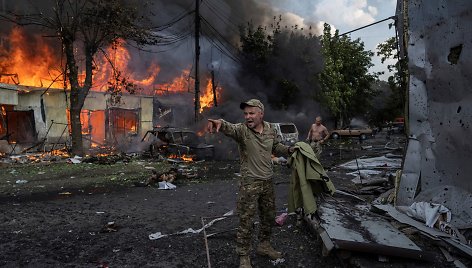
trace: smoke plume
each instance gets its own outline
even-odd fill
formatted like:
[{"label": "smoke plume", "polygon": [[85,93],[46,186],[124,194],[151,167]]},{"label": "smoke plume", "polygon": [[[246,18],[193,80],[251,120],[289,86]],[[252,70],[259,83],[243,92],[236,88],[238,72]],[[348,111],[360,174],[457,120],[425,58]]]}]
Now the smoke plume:
[{"label": "smoke plume", "polygon": [[[237,1],[227,0],[222,1],[212,0],[201,1],[200,12],[202,19],[202,35],[200,39],[200,79],[209,77],[212,70],[215,74],[215,81],[223,90],[217,107],[212,107],[203,111],[202,120],[195,124],[193,108],[193,86],[188,88],[188,93],[181,93],[180,97],[176,95],[155,97],[159,100],[158,106],[163,109],[171,107],[173,112],[171,117],[164,117],[155,124],[164,125],[170,124],[181,127],[191,127],[197,130],[203,129],[207,118],[222,118],[231,122],[242,122],[243,118],[239,106],[240,102],[252,98],[258,98],[266,105],[265,120],[272,122],[294,122],[299,130],[301,140],[305,137],[309,127],[317,115],[324,113],[323,109],[313,100],[313,92],[317,91],[306,79],[308,70],[303,69],[297,60],[292,57],[292,51],[297,48],[297,43],[281,44],[279,55],[271,61],[271,72],[276,75],[280,74],[297,84],[299,91],[290,101],[290,105],[282,110],[278,107],[272,107],[270,103],[283,97],[277,89],[277,83],[264,82],[252,74],[241,70],[240,62],[236,61],[239,45],[239,26],[248,24],[268,26],[280,15],[279,11],[272,7],[269,0],[260,1],[252,0]],[[139,49],[129,46],[130,57],[129,68],[138,74],[146,71],[151,64],[156,63],[161,67],[155,83],[165,83],[182,74],[182,70],[190,69],[189,79],[194,77],[194,61],[195,57],[193,33],[194,29],[194,0],[159,0],[154,2],[147,11],[152,13],[151,22],[155,25],[173,24],[158,34],[180,37],[183,39],[173,45],[149,47]],[[5,10],[17,13],[47,12],[52,5],[51,1],[44,0],[40,1],[19,0],[6,2]],[[311,72],[321,72],[323,64],[319,44],[314,43],[311,52],[318,60],[310,64]],[[288,29],[283,33],[290,36],[293,24],[300,24],[300,18],[293,15],[282,17],[282,30]],[[12,28],[12,24],[2,23],[0,31],[4,34]],[[313,29],[312,34],[321,34]],[[310,29],[305,29],[303,33],[307,33]],[[226,54],[232,55],[231,59]],[[216,40],[217,38],[226,42]]]}]

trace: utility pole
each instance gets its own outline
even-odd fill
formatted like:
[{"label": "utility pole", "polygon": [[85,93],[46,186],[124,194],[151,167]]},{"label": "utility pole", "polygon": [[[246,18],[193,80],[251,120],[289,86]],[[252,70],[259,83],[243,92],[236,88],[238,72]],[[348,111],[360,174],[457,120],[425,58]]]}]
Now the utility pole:
[{"label": "utility pole", "polygon": [[199,16],[200,2],[202,0],[196,0],[195,19],[195,122],[198,122],[199,118],[200,104],[200,98],[199,94],[200,90],[199,71],[199,66],[200,48],[199,44],[200,30],[200,14]]},{"label": "utility pole", "polygon": [[217,100],[216,91],[217,87],[215,83],[215,79],[214,70],[211,70],[211,78],[213,94],[213,98],[214,106],[217,107]]}]

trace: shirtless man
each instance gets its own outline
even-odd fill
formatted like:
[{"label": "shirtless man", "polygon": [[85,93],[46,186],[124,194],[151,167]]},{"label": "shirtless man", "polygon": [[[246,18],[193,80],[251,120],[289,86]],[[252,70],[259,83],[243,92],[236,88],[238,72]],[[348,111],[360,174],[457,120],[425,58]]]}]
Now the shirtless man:
[{"label": "shirtless man", "polygon": [[310,145],[313,149],[317,157],[319,158],[322,151],[321,143],[322,144],[326,140],[329,138],[329,133],[327,129],[324,125],[321,124],[322,118],[318,115],[315,120],[315,124],[312,124],[311,128],[310,129],[306,140],[308,141]]}]

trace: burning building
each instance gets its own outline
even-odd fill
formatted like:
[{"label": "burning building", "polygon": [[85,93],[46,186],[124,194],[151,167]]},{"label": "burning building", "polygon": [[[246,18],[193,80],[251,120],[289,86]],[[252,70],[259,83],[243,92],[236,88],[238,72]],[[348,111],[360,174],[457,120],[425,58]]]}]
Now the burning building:
[{"label": "burning building", "polygon": [[[121,150],[129,151],[126,145],[133,144],[133,140],[140,140],[145,133],[156,125],[171,124],[187,124],[193,121],[193,113],[191,109],[193,102],[193,79],[190,75],[190,68],[184,68],[180,71],[174,72],[174,76],[166,76],[167,82],[157,81],[162,68],[154,60],[142,67],[142,63],[138,64],[133,61],[132,53],[121,39],[106,48],[105,52],[96,56],[94,60],[93,85],[87,96],[80,116],[84,144],[86,148],[108,145],[119,145]],[[38,37],[33,39],[35,46],[29,45],[31,38],[20,28],[12,28],[9,34],[8,43],[0,58],[0,83],[1,97],[0,136],[4,141],[0,151],[8,153],[20,152],[26,149],[44,149],[51,144],[64,144],[69,142],[70,126],[69,110],[70,104],[70,88],[61,70],[62,61],[50,44]],[[202,86],[200,98],[200,112],[213,105],[215,99],[220,98],[221,87],[213,86],[213,81],[208,77]],[[133,90],[129,95],[118,83],[123,81],[127,85],[132,85]],[[79,78],[85,75],[82,71]]]},{"label": "burning building", "polygon": [[[70,123],[68,106],[69,92],[58,89],[49,89],[16,85],[0,84],[0,90],[4,91],[8,90],[11,96],[9,102],[2,100],[0,120],[0,133],[5,141],[11,144],[18,144],[15,151],[4,144],[2,151],[6,152],[10,151],[19,152],[27,148],[42,147],[37,149],[44,149],[49,144],[66,144],[69,140]],[[87,97],[81,114],[82,132],[86,147],[95,147],[107,144],[111,145],[128,144],[153,127],[153,96],[123,95],[120,103],[111,102],[112,95],[105,92],[91,91]]]}]

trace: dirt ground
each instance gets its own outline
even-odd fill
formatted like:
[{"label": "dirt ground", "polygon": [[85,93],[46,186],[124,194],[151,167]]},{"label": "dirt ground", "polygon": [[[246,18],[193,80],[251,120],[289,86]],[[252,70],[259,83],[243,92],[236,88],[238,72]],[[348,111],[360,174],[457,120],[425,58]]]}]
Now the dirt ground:
[{"label": "dirt ground", "polygon": [[[64,160],[22,164],[0,164],[0,266],[5,267],[208,267],[203,233],[172,235],[151,241],[150,234],[171,234],[189,229],[197,230],[202,227],[202,217],[206,224],[213,219],[235,209],[237,195],[238,161],[208,161],[196,163],[173,163],[135,156],[121,159],[112,164],[85,163],[75,164],[68,163]],[[386,263],[377,262],[378,256],[358,255],[342,258],[345,254],[321,257],[321,240],[304,225],[297,227],[292,216],[283,225],[274,227],[273,246],[284,253],[284,262],[277,263],[253,254],[252,259],[254,267],[452,267],[441,255],[433,263],[396,259]],[[380,155],[384,153],[383,146],[392,141],[399,146],[398,152],[402,153],[404,138],[400,136],[387,140],[384,134],[359,144],[357,140],[330,141],[322,156],[322,161],[336,185],[342,188],[352,187],[351,183],[340,173],[336,171],[336,164],[352,159],[360,155]],[[237,267],[239,260],[236,255],[234,239],[237,225],[237,218],[233,216],[217,222],[206,230],[207,234],[215,234],[208,238],[209,255],[212,267]],[[173,167],[198,176],[189,178],[180,178],[175,181],[176,190],[161,190],[156,187],[136,187],[134,183],[144,181],[151,175],[151,170],[166,171]],[[279,213],[284,212],[287,206],[289,168],[285,166],[275,166],[276,205]],[[372,146],[371,150],[363,150],[360,146]]]}]

